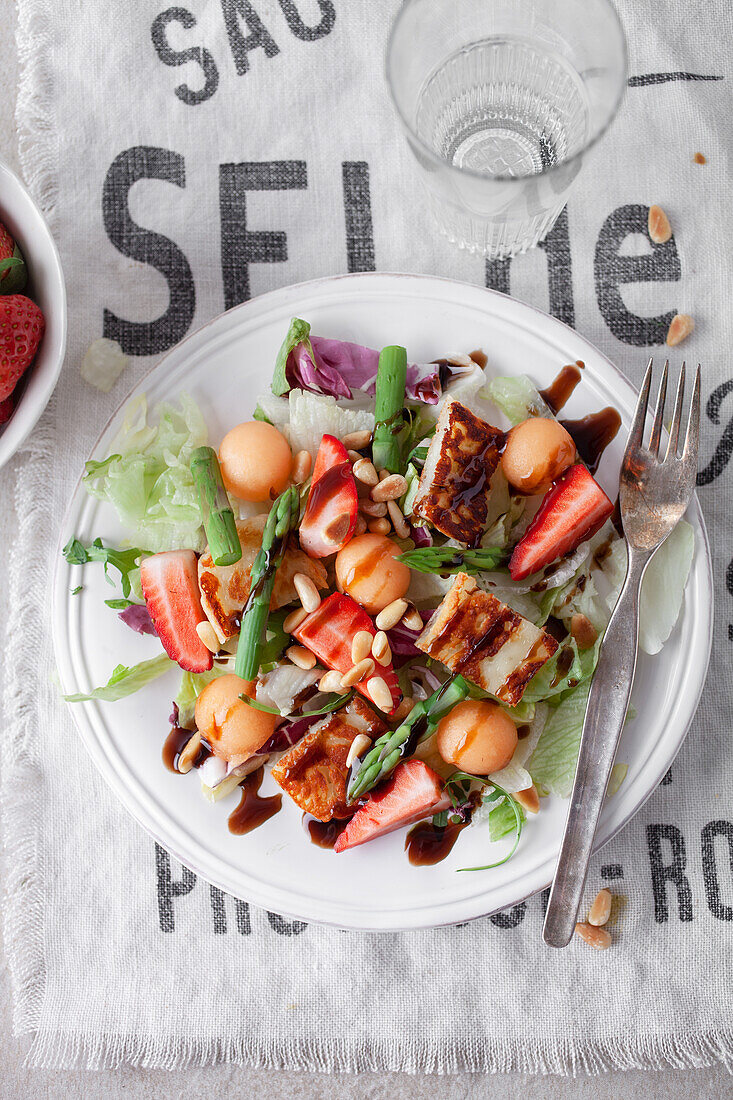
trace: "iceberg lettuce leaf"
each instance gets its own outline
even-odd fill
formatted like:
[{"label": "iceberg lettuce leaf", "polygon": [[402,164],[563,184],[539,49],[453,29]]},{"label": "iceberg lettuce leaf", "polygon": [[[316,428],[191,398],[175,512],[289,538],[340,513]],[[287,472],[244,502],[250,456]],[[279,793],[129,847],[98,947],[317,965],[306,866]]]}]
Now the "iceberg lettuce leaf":
[{"label": "iceberg lettuce leaf", "polygon": [[68,702],[103,701],[112,702],[133,694],[152,681],[178,665],[164,653],[156,657],[129,667],[120,664],[116,666],[107,684],[97,688],[88,693],[79,693],[62,696]]}]

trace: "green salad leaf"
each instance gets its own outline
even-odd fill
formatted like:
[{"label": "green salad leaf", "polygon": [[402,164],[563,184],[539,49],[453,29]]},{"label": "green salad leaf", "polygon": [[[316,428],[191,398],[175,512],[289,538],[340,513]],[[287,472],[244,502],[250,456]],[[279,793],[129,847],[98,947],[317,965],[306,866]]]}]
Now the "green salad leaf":
[{"label": "green salad leaf", "polygon": [[87,693],[79,693],[62,696],[68,702],[81,702],[94,700],[112,702],[133,694],[152,681],[178,665],[164,653],[156,657],[128,667],[121,664],[117,665],[107,683]]},{"label": "green salad leaf", "polygon": [[193,723],[195,707],[198,696],[205,687],[214,680],[228,671],[227,666],[214,664],[211,670],[201,673],[184,672],[178,692],[174,698],[174,702],[178,708],[179,716],[179,724],[184,727],[189,727]]},{"label": "green salad leaf", "polygon": [[527,765],[534,782],[541,789],[564,798],[569,797],[572,787],[591,680],[586,680],[566,696],[558,707],[551,710],[536,749]]},{"label": "green salad leaf", "polygon": [[531,416],[552,417],[552,413],[532,381],[525,375],[516,376],[496,376],[481,390],[480,395],[491,401],[506,415],[513,425],[517,425]]},{"label": "green salad leaf", "polygon": [[472,574],[496,570],[506,559],[507,555],[503,549],[495,547],[489,547],[474,549],[465,549],[458,547],[445,546],[441,547],[425,547],[404,552],[397,558],[410,568],[422,573],[455,574],[462,572]]}]

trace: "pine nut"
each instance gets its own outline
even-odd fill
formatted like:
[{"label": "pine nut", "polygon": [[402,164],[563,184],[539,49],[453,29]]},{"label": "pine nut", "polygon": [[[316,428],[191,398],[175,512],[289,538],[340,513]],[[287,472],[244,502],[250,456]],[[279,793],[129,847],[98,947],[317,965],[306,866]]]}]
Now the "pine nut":
[{"label": "pine nut", "polygon": [[364,516],[360,512],[356,519],[356,523],[354,533],[354,537],[365,533],[367,529],[367,522]]},{"label": "pine nut", "polygon": [[351,648],[351,657],[352,661],[355,665],[366,658],[370,654],[373,639],[373,635],[369,631],[361,630],[356,632],[353,638]]},{"label": "pine nut", "polygon": [[665,343],[669,346],[675,346],[682,342],[685,338],[691,334],[694,329],[694,321],[691,316],[682,314],[676,314],[673,318],[668,331]]},{"label": "pine nut", "polygon": [[309,613],[313,612],[320,606],[321,600],[318,590],[311,578],[302,573],[296,573],[293,578],[293,583],[304,609]]},{"label": "pine nut", "polygon": [[380,611],[376,617],[375,622],[378,630],[383,631],[388,630],[397,625],[400,620],[408,608],[408,602],[401,598],[393,601]]},{"label": "pine nut", "polygon": [[196,625],[196,630],[199,638],[209,651],[213,653],[217,653],[221,650],[221,645],[213,628],[208,620],[204,620]]},{"label": "pine nut", "polygon": [[600,951],[605,950],[610,947],[612,942],[610,934],[604,929],[600,927],[595,927],[587,923],[581,922],[576,924],[575,929],[576,933],[587,943],[595,949]]},{"label": "pine nut", "polygon": [[235,654],[237,650],[239,641],[239,633],[238,633],[226,639],[222,647],[223,651],[228,654]]},{"label": "pine nut", "polygon": [[380,629],[374,637],[371,649],[372,655],[377,662],[384,666],[391,663],[391,652],[388,639],[386,633]]},{"label": "pine nut", "polygon": [[386,501],[399,499],[407,490],[407,482],[403,475],[397,474],[389,474],[374,487],[371,492],[371,498],[375,501]]},{"label": "pine nut", "polygon": [[305,482],[310,474],[312,467],[312,455],[306,450],[301,450],[294,457],[291,476],[294,484],[301,485]]},{"label": "pine nut", "polygon": [[376,533],[382,535],[388,535],[392,529],[389,521],[385,518],[372,519],[367,524],[367,528],[370,533]]},{"label": "pine nut", "polygon": [[581,613],[577,613],[572,616],[570,626],[570,632],[572,636],[581,650],[590,649],[596,642],[598,635],[597,630],[586,616]]},{"label": "pine nut", "polygon": [[360,430],[348,433],[342,438],[343,445],[348,449],[353,449],[357,451],[364,449],[371,442],[372,436],[371,431],[365,430]]},{"label": "pine nut", "polygon": [[410,533],[410,527],[395,500],[389,500],[387,503],[388,514],[392,522],[396,533],[399,538],[407,538]]},{"label": "pine nut", "polygon": [[348,689],[343,688],[341,682],[341,674],[333,670],[328,670],[321,678],[318,684],[319,691],[326,693],[346,694]]},{"label": "pine nut", "polygon": [[379,709],[387,713],[391,712],[393,705],[392,695],[386,682],[381,676],[372,676],[367,682],[367,690],[372,700]]},{"label": "pine nut", "polygon": [[349,749],[346,760],[346,767],[350,768],[353,763],[366,749],[370,747],[372,743],[370,738],[365,734],[359,732],[353,740]]},{"label": "pine nut", "polygon": [[403,616],[401,622],[408,630],[415,631],[422,631],[424,625],[422,618],[417,608],[410,606]]},{"label": "pine nut", "polygon": [[350,670],[341,676],[341,684],[343,688],[351,688],[368,676],[374,672],[375,664],[371,658],[366,658],[356,664]]},{"label": "pine nut", "polygon": [[612,902],[612,895],[610,891],[604,888],[596,895],[588,915],[588,923],[593,926],[598,927],[605,925],[610,917]]},{"label": "pine nut", "polygon": [[361,457],[354,463],[353,470],[354,477],[366,484],[370,486],[376,486],[379,481],[377,472],[372,462],[365,458]]},{"label": "pine nut", "polygon": [[388,512],[388,507],[386,503],[382,502],[374,502],[367,498],[359,500],[360,510],[367,516],[371,518],[377,518],[386,517]]},{"label": "pine nut", "polygon": [[311,651],[302,646],[296,645],[289,647],[286,651],[286,655],[291,662],[299,668],[305,670],[309,670],[313,669],[316,663],[316,657]]},{"label": "pine nut", "polygon": [[195,759],[199,751],[202,739],[200,731],[195,731],[180,753],[178,759],[176,767],[180,773],[185,774],[191,771]]},{"label": "pine nut", "polygon": [[540,807],[538,791],[533,783],[531,786],[521,791],[515,792],[514,797],[527,812],[534,814],[538,813]]},{"label": "pine nut", "polygon": [[392,716],[395,720],[402,721],[408,716],[415,705],[415,700],[410,697],[404,697],[394,712]]},{"label": "pine nut", "polygon": [[661,244],[666,243],[672,237],[672,230],[668,217],[662,208],[655,204],[649,208],[648,221],[648,230],[650,238],[654,243]]},{"label": "pine nut", "polygon": [[347,452],[350,462],[353,466],[356,462],[361,460],[363,457],[359,452],[355,450],[349,449]]},{"label": "pine nut", "polygon": [[292,634],[294,631],[307,616],[308,612],[301,606],[289,614],[283,622],[283,628],[286,633]]}]

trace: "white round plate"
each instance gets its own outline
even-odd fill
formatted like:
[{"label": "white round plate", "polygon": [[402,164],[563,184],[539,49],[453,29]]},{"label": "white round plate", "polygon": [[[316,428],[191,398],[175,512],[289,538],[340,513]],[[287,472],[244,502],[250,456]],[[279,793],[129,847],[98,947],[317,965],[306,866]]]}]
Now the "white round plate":
[{"label": "white round plate", "polygon": [[[285,797],[281,813],[245,837],[230,834],[226,818],[237,803],[235,795],[213,806],[202,798],[196,772],[184,777],[167,772],[160,759],[178,674],[170,673],[131,698],[114,703],[73,705],[72,712],[93,761],[126,807],[157,841],[191,869],[229,893],[282,914],[353,929],[374,930],[414,929],[464,921],[508,907],[546,886],[551,880],[567,806],[561,799],[543,799],[541,814],[528,820],[518,852],[506,865],[484,872],[456,874],[457,868],[495,861],[504,849],[490,844],[484,827],[465,829],[448,859],[432,867],[411,867],[404,851],[404,831],[340,855],[311,845],[301,825],[301,811]],[[438,278],[389,274],[369,274],[323,279],[269,293],[227,312],[174,348],[140,385],[153,405],[187,390],[201,404],[215,445],[229,427],[251,416],[257,394],[268,387],[277,351],[293,315],[309,320],[315,333],[379,347],[396,341],[407,346],[412,362],[484,347],[492,373],[528,373],[543,387],[565,362],[585,361],[584,378],[566,409],[571,417],[614,404],[628,427],[635,403],[635,390],[611,363],[576,332],[529,306],[488,290]],[[626,779],[603,813],[596,843],[603,844],[629,820],[661,780],[681,745],[696,708],[706,672],[711,637],[712,607],[711,567],[704,525],[696,500],[687,513],[696,530],[697,546],[680,621],[662,652],[655,658],[640,657],[633,699],[637,714],[624,735],[617,759],[629,765]],[[82,594],[69,595],[79,581],[78,569],[58,560],[54,600],[54,631],[58,666],[65,692],[85,691],[106,681],[114,665],[134,663],[160,652],[156,640],[130,632],[101,602],[111,594],[99,568],[86,568]],[[126,536],[111,508],[90,498],[80,485],[75,493],[62,533],[62,543],[73,534],[84,540],[100,536],[114,544]],[[602,460],[598,479],[614,498],[626,433],[623,429]],[[122,416],[119,409],[95,448],[94,458],[104,457]],[[277,789],[268,775],[262,792]]]}]

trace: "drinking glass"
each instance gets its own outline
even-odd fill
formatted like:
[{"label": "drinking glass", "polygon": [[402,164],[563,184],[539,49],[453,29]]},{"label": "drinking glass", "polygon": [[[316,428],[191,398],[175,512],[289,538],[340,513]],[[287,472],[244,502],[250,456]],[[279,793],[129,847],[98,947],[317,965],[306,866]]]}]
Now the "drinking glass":
[{"label": "drinking glass", "polygon": [[565,204],[586,152],[602,137],[617,112],[626,85],[626,50],[623,30],[610,0],[406,0],[393,25],[387,50],[386,68],[389,87],[408,141],[418,163],[427,201],[441,230],[457,245],[494,259],[526,251],[548,233]]}]

